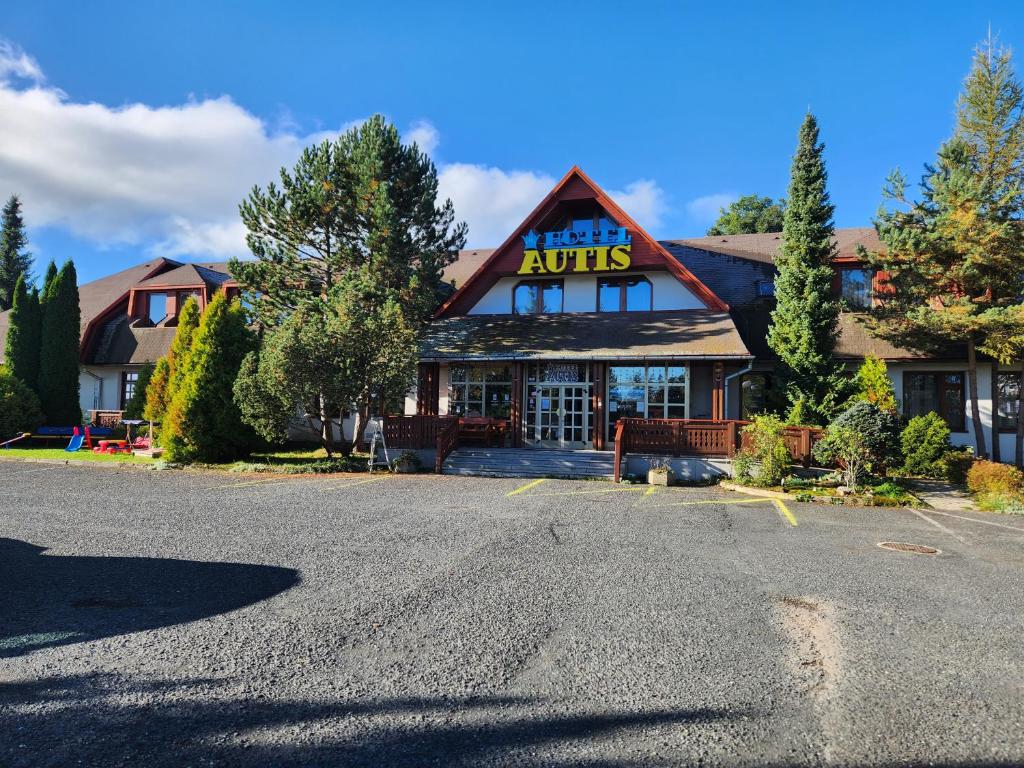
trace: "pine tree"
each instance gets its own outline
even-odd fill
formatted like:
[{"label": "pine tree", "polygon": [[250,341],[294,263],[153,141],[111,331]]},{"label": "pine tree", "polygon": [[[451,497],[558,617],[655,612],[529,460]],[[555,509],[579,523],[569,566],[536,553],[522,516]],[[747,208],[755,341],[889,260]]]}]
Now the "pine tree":
[{"label": "pine tree", "polygon": [[892,381],[888,374],[886,363],[874,355],[868,354],[859,368],[854,380],[856,389],[855,399],[863,400],[872,404],[884,411],[895,414],[899,411]]},{"label": "pine tree", "polygon": [[20,276],[24,277],[27,284],[31,279],[32,255],[26,251],[27,237],[21,212],[21,204],[17,195],[12,195],[2,209],[2,229],[0,229],[0,311],[7,311],[13,304],[15,286]]},{"label": "pine tree", "polygon": [[745,195],[734,201],[726,208],[721,208],[717,221],[707,231],[707,236],[782,232],[785,207],[785,200],[776,201],[769,197],[761,197],[757,195]]},{"label": "pine tree", "polygon": [[194,334],[199,324],[200,314],[198,304],[195,299],[190,297],[179,311],[177,330],[168,354],[158,360],[146,389],[146,403],[144,409],[144,418],[154,422],[162,422],[178,382],[176,372],[180,370],[188,355]]},{"label": "pine tree", "polygon": [[[393,303],[416,335],[445,292],[441,273],[465,243],[466,224],[456,224],[451,201],[438,202],[437,170],[429,157],[414,146],[404,146],[395,127],[378,115],[334,141],[307,148],[292,171],[281,169],[281,187],[254,188],[239,210],[248,231],[247,242],[256,259],[231,262],[231,272],[252,297],[257,320],[270,329],[281,326],[300,307],[320,314],[320,326],[325,328],[344,291],[344,303],[366,319],[377,315]],[[346,370],[359,383],[354,403],[357,409],[356,440],[360,440],[371,400],[382,382],[374,380],[382,369],[365,365],[357,371],[351,363]],[[330,394],[324,391],[313,404],[322,426],[322,442],[330,442]]]},{"label": "pine tree", "polygon": [[875,267],[888,273],[890,286],[874,313],[871,331],[903,347],[934,353],[948,350],[951,344],[962,344],[967,353],[968,391],[977,455],[988,456],[986,441],[981,425],[976,354],[986,349],[990,339],[998,336],[1006,359],[1020,358],[1022,348],[1008,349],[1008,339],[1024,339],[1024,328],[1009,327],[1023,319],[1015,308],[1023,291],[1021,263],[1024,243],[1024,96],[1013,71],[1010,53],[989,39],[978,48],[958,106],[956,134],[940,148],[935,165],[926,165],[919,201],[909,199],[905,177],[898,171],[891,175],[882,195],[895,206],[881,209],[874,222],[885,252],[866,254]]},{"label": "pine tree", "polygon": [[848,385],[842,375],[842,368],[833,358],[840,306],[832,294],[834,244],[833,207],[827,189],[827,178],[816,118],[808,113],[800,129],[797,151],[793,159],[787,204],[784,217],[782,247],[776,262],[778,272],[775,282],[776,303],[768,336],[768,344],[779,357],[779,381],[791,405],[803,400],[805,418],[817,424],[825,424],[843,401]]},{"label": "pine tree", "polygon": [[8,319],[8,328],[4,358],[8,372],[17,378],[35,392],[38,383],[39,347],[39,336],[38,295],[34,288],[32,292],[27,291],[24,273],[19,277],[14,291],[12,307]]},{"label": "pine tree", "polygon": [[55,426],[71,426],[81,423],[81,411],[79,403],[79,372],[80,312],[76,270],[73,263],[69,259],[49,287],[42,323],[40,350],[39,383],[40,400],[48,424]]},{"label": "pine tree", "polygon": [[229,302],[223,294],[218,294],[203,313],[186,360],[182,366],[179,383],[169,405],[163,428],[163,442],[167,449],[168,458],[174,461],[199,461],[220,462],[233,460],[247,454],[255,443],[255,435],[243,421],[233,398],[233,388],[236,377],[247,354],[255,348],[255,337],[248,327],[245,313],[238,301]]}]

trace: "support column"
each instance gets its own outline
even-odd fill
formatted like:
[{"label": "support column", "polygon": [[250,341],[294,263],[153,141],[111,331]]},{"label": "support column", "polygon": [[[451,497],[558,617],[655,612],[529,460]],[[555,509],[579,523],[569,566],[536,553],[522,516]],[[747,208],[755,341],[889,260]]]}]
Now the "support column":
[{"label": "support column", "polygon": [[606,382],[607,364],[602,362],[594,362],[592,366],[592,422],[591,426],[592,442],[595,450],[605,450],[606,444],[606,436],[604,427],[606,408]]},{"label": "support column", "polygon": [[511,395],[510,410],[511,443],[513,448],[521,448],[523,441],[523,402],[525,374],[525,364],[521,362],[515,362],[513,366],[512,389]]},{"label": "support column", "polygon": [[418,363],[417,393],[417,415],[426,415],[437,416],[439,409],[439,363]]},{"label": "support column", "polygon": [[993,362],[991,366],[991,416],[992,458],[993,462],[1001,462],[1001,457],[999,422],[999,401],[998,372],[999,367],[997,362]]},{"label": "support column", "polygon": [[721,420],[725,419],[724,408],[725,380],[724,369],[724,364],[720,361],[714,363],[712,369],[712,419],[717,420]]}]

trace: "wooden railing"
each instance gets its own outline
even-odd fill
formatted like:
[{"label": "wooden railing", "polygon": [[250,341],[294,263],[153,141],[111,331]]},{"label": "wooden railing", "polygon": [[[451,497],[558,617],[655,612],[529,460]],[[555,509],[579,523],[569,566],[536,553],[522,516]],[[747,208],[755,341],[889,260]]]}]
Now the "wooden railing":
[{"label": "wooden railing", "polygon": [[383,432],[388,448],[422,449],[432,448],[436,446],[439,433],[448,423],[457,423],[457,418],[444,416],[422,415],[411,415],[409,416],[389,416],[384,418]]},{"label": "wooden railing", "polygon": [[459,419],[448,419],[438,431],[436,437],[435,473],[441,474],[444,462],[448,455],[458,447],[460,426]]},{"label": "wooden railing", "polygon": [[[742,434],[742,428],[750,422],[733,420],[643,419],[628,418],[617,420],[615,438],[615,481],[619,482],[622,458],[629,453],[641,453],[676,456],[701,456],[730,458],[750,440]],[[810,464],[813,446],[822,435],[822,430],[811,427],[785,427],[783,438],[793,459],[806,466]]]}]

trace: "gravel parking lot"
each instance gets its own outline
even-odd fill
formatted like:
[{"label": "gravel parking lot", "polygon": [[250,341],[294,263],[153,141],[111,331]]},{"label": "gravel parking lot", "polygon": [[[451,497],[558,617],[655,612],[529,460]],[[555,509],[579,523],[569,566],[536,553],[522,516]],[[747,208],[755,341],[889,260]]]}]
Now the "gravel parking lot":
[{"label": "gravel parking lot", "polygon": [[[523,766],[913,764],[1019,765],[1024,761],[1024,520],[1000,516],[776,504],[711,489],[661,489],[582,482],[421,476],[282,478],[0,462],[0,766],[126,765],[519,765]],[[876,546],[883,541],[919,543],[941,549],[937,556],[892,552]]]}]

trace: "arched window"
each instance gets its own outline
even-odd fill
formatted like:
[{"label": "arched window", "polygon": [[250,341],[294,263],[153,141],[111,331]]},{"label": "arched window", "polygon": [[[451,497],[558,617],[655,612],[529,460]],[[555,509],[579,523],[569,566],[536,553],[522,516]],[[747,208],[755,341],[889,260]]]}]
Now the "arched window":
[{"label": "arched window", "polygon": [[647,278],[640,276],[626,276],[628,277],[603,278],[598,281],[598,310],[604,312],[651,311],[653,306],[653,292],[651,283]]}]

